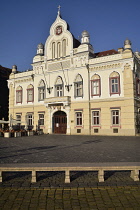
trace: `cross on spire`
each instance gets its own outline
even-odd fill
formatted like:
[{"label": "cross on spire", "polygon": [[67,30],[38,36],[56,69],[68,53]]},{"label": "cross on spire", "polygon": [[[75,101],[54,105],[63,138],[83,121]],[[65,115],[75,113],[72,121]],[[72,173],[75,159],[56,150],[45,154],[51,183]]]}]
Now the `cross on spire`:
[{"label": "cross on spire", "polygon": [[60,10],[61,6],[59,4],[58,9],[58,15],[60,15]]}]

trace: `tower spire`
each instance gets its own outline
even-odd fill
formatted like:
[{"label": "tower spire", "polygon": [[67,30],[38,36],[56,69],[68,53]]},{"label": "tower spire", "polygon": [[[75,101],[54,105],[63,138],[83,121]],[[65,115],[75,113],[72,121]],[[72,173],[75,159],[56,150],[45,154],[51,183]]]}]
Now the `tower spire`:
[{"label": "tower spire", "polygon": [[60,17],[60,10],[61,6],[59,4],[58,9],[58,14]]}]

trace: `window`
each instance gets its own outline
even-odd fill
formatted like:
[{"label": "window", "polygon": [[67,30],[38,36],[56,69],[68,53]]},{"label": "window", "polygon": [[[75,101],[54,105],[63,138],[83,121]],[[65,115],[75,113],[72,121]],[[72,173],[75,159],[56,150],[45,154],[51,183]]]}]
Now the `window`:
[{"label": "window", "polygon": [[120,94],[120,77],[118,73],[117,72],[113,72],[110,76],[109,80],[110,78],[110,95],[115,94]]},{"label": "window", "polygon": [[92,77],[91,84],[91,95],[93,96],[97,96],[101,95],[100,79],[100,76],[96,74]]},{"label": "window", "polygon": [[61,45],[59,41],[57,44],[57,58],[60,58],[61,56]]},{"label": "window", "polygon": [[66,40],[65,38],[62,42],[62,49],[63,57],[66,56]]},{"label": "window", "polygon": [[78,74],[75,80],[74,85],[74,96],[77,97],[83,97],[83,80],[81,76],[81,75]]},{"label": "window", "polygon": [[16,93],[16,103],[22,103],[22,87],[20,85],[18,88],[17,86]]},{"label": "window", "polygon": [[33,102],[34,100],[34,89],[32,85],[29,85],[27,89],[27,102]]},{"label": "window", "polygon": [[42,114],[39,114],[39,123],[37,124],[41,125],[44,125],[44,114],[40,113]]},{"label": "window", "polygon": [[63,82],[61,77],[58,77],[55,84],[55,95],[56,97],[60,97],[63,96]]},{"label": "window", "polygon": [[55,59],[55,42],[53,42],[52,45],[52,59]]},{"label": "window", "polygon": [[99,126],[100,124],[100,111],[92,111],[92,125],[95,126]]},{"label": "window", "polygon": [[17,125],[20,126],[21,124],[21,114],[16,114],[16,120],[20,122],[17,122]]},{"label": "window", "polygon": [[82,112],[79,111],[75,113],[76,122],[76,126],[82,126]]},{"label": "window", "polygon": [[32,114],[28,114],[27,117],[27,124],[28,126],[32,126],[33,124],[33,115]]},{"label": "window", "polygon": [[111,113],[112,122],[112,126],[118,126],[120,123],[120,119],[118,118],[120,118],[119,114],[119,110],[112,110]]},{"label": "window", "polygon": [[41,80],[38,87],[38,99],[39,101],[43,101],[45,97],[45,84],[43,80]]},{"label": "window", "polygon": [[137,95],[140,96],[140,79],[137,78],[136,83],[136,87]]}]

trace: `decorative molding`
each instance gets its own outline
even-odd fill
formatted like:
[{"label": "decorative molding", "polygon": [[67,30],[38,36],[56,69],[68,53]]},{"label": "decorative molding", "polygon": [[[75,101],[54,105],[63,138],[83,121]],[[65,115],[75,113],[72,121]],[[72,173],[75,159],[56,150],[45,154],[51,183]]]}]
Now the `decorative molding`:
[{"label": "decorative molding", "polygon": [[114,69],[119,68],[124,64],[120,63],[115,63],[117,64],[114,64],[102,65],[103,66],[99,65],[101,66],[90,67],[90,71],[96,71],[101,70]]}]

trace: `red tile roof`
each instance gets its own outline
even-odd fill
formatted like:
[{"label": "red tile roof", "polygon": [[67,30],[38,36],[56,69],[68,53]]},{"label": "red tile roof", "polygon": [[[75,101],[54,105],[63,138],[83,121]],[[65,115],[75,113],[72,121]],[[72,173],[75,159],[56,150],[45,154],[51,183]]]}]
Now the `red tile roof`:
[{"label": "red tile roof", "polygon": [[95,53],[95,57],[100,57],[109,55],[118,54],[118,51],[117,51],[113,49],[111,50],[101,52]]}]

